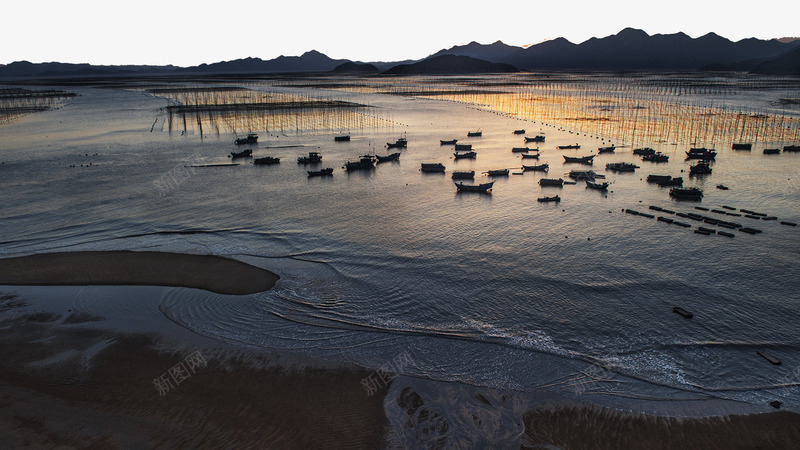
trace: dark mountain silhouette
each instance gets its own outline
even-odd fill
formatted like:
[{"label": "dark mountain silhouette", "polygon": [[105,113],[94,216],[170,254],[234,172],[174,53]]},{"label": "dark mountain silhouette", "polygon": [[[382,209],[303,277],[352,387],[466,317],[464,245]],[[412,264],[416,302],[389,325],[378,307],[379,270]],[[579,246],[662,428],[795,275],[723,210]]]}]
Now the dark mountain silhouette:
[{"label": "dark mountain silhouette", "polygon": [[509,56],[522,49],[520,47],[510,46],[498,40],[492,44],[486,45],[480,44],[474,41],[464,46],[455,46],[448,49],[442,50],[428,57],[431,58],[446,55],[454,55],[467,56],[473,58],[480,59],[492,62],[505,62]]},{"label": "dark mountain silhouette", "polygon": [[410,64],[403,64],[395,66],[383,73],[388,74],[404,75],[419,74],[464,74],[487,73],[510,73],[520,71],[515,67],[509,64],[497,63],[491,62],[466,56],[446,55],[442,55],[426,59],[418,63]]},{"label": "dark mountain silhouette", "polygon": [[139,66],[135,65],[119,66],[97,66],[85,63],[81,64],[52,62],[44,63],[33,63],[26,61],[20,61],[0,66],[0,78],[41,77],[65,77],[115,75],[132,75],[146,73],[166,73],[173,72],[176,68],[172,66]]},{"label": "dark mountain silhouette", "polygon": [[372,64],[351,62],[347,62],[341,64],[333,69],[332,72],[339,73],[376,73],[380,71],[376,66]]},{"label": "dark mountain silhouette", "polygon": [[307,52],[300,56],[283,56],[270,60],[263,60],[259,58],[248,58],[184,68],[181,72],[204,73],[228,73],[232,74],[245,73],[266,73],[289,72],[329,72],[339,65],[350,61],[346,60],[335,60],[317,51],[313,50]]},{"label": "dark mountain silhouette", "polygon": [[755,73],[781,75],[800,75],[800,46],[798,46],[793,49],[775,58],[762,62],[752,69],[751,72]]}]

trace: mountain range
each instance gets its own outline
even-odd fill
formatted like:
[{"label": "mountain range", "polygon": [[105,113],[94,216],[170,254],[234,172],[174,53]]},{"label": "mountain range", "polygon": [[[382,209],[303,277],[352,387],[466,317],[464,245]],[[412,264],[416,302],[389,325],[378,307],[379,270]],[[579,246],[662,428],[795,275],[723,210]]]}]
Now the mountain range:
[{"label": "mountain range", "polygon": [[[86,64],[16,62],[0,66],[0,78],[8,79],[38,77],[90,77],[182,74],[253,74],[319,72],[372,72],[395,73],[482,73],[495,67],[497,71],[522,70],[553,70],[654,71],[699,70],[747,71],[769,74],[800,75],[800,39],[781,39],[763,40],[752,38],[734,42],[712,33],[694,39],[683,33],[649,35],[641,30],[626,28],[616,34],[602,38],[593,38],[579,44],[560,38],[525,47],[510,46],[499,41],[491,44],[471,43],[442,50],[427,57],[412,61],[362,63],[343,59],[335,60],[313,49],[300,56],[283,56],[273,59],[247,58],[189,67],[163,66],[97,66]],[[445,56],[460,56],[472,59],[445,58]]]}]

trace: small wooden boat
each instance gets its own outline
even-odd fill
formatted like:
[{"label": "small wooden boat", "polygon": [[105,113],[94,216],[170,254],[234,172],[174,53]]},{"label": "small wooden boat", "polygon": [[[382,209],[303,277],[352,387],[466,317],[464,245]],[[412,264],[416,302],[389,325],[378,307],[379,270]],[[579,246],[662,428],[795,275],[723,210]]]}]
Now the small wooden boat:
[{"label": "small wooden boat", "polygon": [[450,140],[440,140],[440,145],[454,145],[457,143],[458,139],[454,139]]},{"label": "small wooden boat", "polygon": [[477,185],[466,185],[462,183],[464,182],[455,183],[456,187],[459,192],[487,192],[493,188],[494,181]]},{"label": "small wooden boat", "polygon": [[565,161],[565,163],[574,163],[587,164],[589,165],[593,164],[593,158],[597,155],[590,155],[582,157],[571,157],[564,155],[562,155]]},{"label": "small wooden boat", "polygon": [[749,151],[753,148],[751,143],[733,143],[732,145],[732,149],[735,150],[744,150]]},{"label": "small wooden boat", "polygon": [[399,138],[393,143],[387,143],[387,148],[406,148],[407,146],[407,142],[406,138]]},{"label": "small wooden boat", "polygon": [[690,150],[686,152],[687,159],[696,159],[711,160],[715,159],[716,153],[713,149],[699,148],[690,148]]},{"label": "small wooden boat", "polygon": [[266,157],[258,158],[254,159],[253,163],[259,165],[267,165],[276,164],[280,162],[280,158],[272,157],[268,156]]},{"label": "small wooden boat", "polygon": [[455,144],[455,150],[458,151],[468,150],[472,150],[472,144]]},{"label": "small wooden boat", "polygon": [[327,176],[332,175],[333,171],[333,168],[326,168],[316,171],[307,171],[309,177],[320,176]]},{"label": "small wooden boat", "polygon": [[559,178],[560,179],[550,179],[544,178],[539,180],[539,183],[541,187],[548,186],[563,187],[563,179]]},{"label": "small wooden boat", "polygon": [[445,171],[445,167],[443,164],[439,163],[422,163],[421,166],[421,171],[424,172],[430,172],[428,173],[439,172],[444,173]]},{"label": "small wooden boat", "polygon": [[587,180],[594,181],[597,175],[594,171],[588,170],[589,171],[571,170],[568,176],[574,180],[580,181]]},{"label": "small wooden boat", "polygon": [[539,153],[522,153],[521,155],[522,159],[539,159],[540,155]]},{"label": "small wooden boat", "polygon": [[233,158],[252,157],[252,150],[249,149],[238,152],[231,152],[231,157]]},{"label": "small wooden boat", "polygon": [[715,187],[718,189],[723,190],[727,190],[730,189],[726,186],[722,184],[720,184]]},{"label": "small wooden boat", "polygon": [[556,147],[559,149],[579,149],[580,147],[580,145],[576,143],[577,144],[569,145],[563,145]]},{"label": "small wooden boat", "polygon": [[452,174],[452,179],[474,179],[474,176],[475,172],[473,171],[453,171]]},{"label": "small wooden boat", "polygon": [[488,176],[492,177],[499,176],[508,176],[509,174],[509,169],[500,169],[498,170],[490,170],[486,172]]},{"label": "small wooden boat", "polygon": [[588,180],[585,181],[587,188],[589,188],[604,191],[608,189],[609,184],[608,182],[598,183],[593,182]]},{"label": "small wooden boat", "polygon": [[654,162],[655,163],[668,162],[669,160],[669,156],[659,152],[649,155],[643,155],[642,157],[642,161]]},{"label": "small wooden boat", "polygon": [[337,142],[343,142],[350,141],[350,135],[340,135],[338,136],[334,136],[334,141]]},{"label": "small wooden boat", "polygon": [[242,138],[238,138],[235,140],[235,144],[238,145],[257,143],[258,137],[258,135],[254,133],[249,133],[246,137]]},{"label": "small wooden boat", "polygon": [[317,152],[309,152],[308,156],[302,156],[297,158],[298,163],[301,164],[317,163],[321,161],[322,160],[322,156]]},{"label": "small wooden boat", "polygon": [[606,147],[599,147],[598,150],[598,154],[603,153],[612,153],[614,152],[616,147],[614,146],[608,146]]},{"label": "small wooden boat", "polygon": [[658,183],[672,180],[672,176],[666,175],[658,175],[650,174],[646,179],[647,182],[652,183]]},{"label": "small wooden boat", "polygon": [[384,162],[395,161],[399,160],[399,158],[401,154],[399,153],[392,153],[392,154],[385,156],[378,155],[374,156],[376,157],[378,163]]},{"label": "small wooden boat", "polygon": [[527,147],[515,147],[513,148],[512,149],[512,153],[525,153],[530,151],[531,150]]},{"label": "small wooden boat", "polygon": [[669,180],[661,181],[657,183],[660,187],[677,186],[682,186],[683,184],[683,178],[681,177],[674,177]]},{"label": "small wooden boat", "polygon": [[523,129],[513,130],[513,134],[517,135],[521,134],[525,134],[525,130]]},{"label": "small wooden boat", "polygon": [[759,350],[758,352],[757,350],[757,354],[768,361],[774,365],[781,365],[781,361],[773,356],[769,354],[764,351]]},{"label": "small wooden boat", "polygon": [[703,197],[703,192],[698,188],[691,187],[693,188],[674,188],[670,189],[670,196],[677,198],[684,199],[689,199],[698,200]]},{"label": "small wooden boat", "polygon": [[549,164],[545,163],[543,164],[529,166],[523,165],[522,167],[523,171],[538,171],[547,172],[549,169]]},{"label": "small wooden boat", "polygon": [[648,155],[652,155],[656,153],[654,149],[646,147],[647,148],[641,148],[635,149],[633,150],[633,154],[644,156]]},{"label": "small wooden boat", "polygon": [[693,314],[678,306],[674,306],[672,311],[678,314],[687,319],[693,318]]},{"label": "small wooden boat", "polygon": [[560,198],[557,194],[556,196],[546,197],[540,197],[536,200],[539,202],[560,202]]},{"label": "small wooden boat", "polygon": [[564,185],[576,185],[577,183],[576,181],[572,181],[564,180]]},{"label": "small wooden boat", "polygon": [[351,162],[350,161],[346,162],[344,168],[348,171],[353,171],[365,169],[373,169],[375,166],[375,162],[376,160],[375,155],[365,155],[360,157],[359,161]]},{"label": "small wooden boat", "polygon": [[636,168],[639,168],[639,166],[629,163],[622,162],[618,163],[610,163],[606,165],[606,169],[615,172],[634,172]]},{"label": "small wooden boat", "polygon": [[482,135],[482,131],[476,131],[474,132],[468,132],[467,135],[469,137],[481,137]]},{"label": "small wooden boat", "polygon": [[690,166],[690,174],[698,175],[711,174],[712,170],[707,161],[708,160],[701,160],[694,165]]},{"label": "small wooden boat", "polygon": [[784,152],[800,152],[800,145],[787,145],[789,146],[784,146],[783,149]]},{"label": "small wooden boat", "polygon": [[526,143],[533,142],[544,142],[545,140],[545,136],[543,135],[536,135],[538,136],[530,137],[525,136],[525,141]]},{"label": "small wooden boat", "polygon": [[475,151],[469,151],[465,152],[457,152],[453,153],[454,157],[454,159],[475,159],[477,154]]},{"label": "small wooden boat", "polygon": [[780,154],[780,149],[776,148],[772,149],[765,149],[763,150],[763,154]]}]

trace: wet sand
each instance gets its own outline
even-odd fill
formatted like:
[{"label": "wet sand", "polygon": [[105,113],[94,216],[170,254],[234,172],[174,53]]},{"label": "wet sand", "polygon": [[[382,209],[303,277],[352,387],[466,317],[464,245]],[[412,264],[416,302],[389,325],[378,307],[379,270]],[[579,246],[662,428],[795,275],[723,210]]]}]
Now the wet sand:
[{"label": "wet sand", "polygon": [[576,406],[563,406],[530,410],[524,415],[525,431],[522,448],[540,448],[581,449],[649,449],[796,449],[800,440],[800,415],[789,412],[777,412],[760,414],[697,418],[683,418],[652,416],[624,412],[588,405]]},{"label": "wet sand", "polygon": [[143,285],[174,286],[198,288],[221,294],[243,295],[269,290],[280,277],[269,271],[238,261],[218,256],[142,251],[106,251],[100,252],[88,251],[83,252],[48,253],[0,259],[0,285]]},{"label": "wet sand", "polygon": [[[163,350],[156,336],[118,334],[64,322],[63,317],[38,313],[3,322],[0,337],[0,448],[53,448],[57,447],[112,448],[383,448],[389,426],[383,412],[383,392],[368,396],[360,381],[369,374],[366,370],[355,368],[305,368],[285,369],[271,363],[269,355],[253,352],[232,353],[230,348],[172,351]],[[153,380],[169,373],[170,369],[189,360],[198,350],[206,364],[195,366],[189,376],[165,392],[158,390]],[[101,347],[91,358],[87,356]]]}]

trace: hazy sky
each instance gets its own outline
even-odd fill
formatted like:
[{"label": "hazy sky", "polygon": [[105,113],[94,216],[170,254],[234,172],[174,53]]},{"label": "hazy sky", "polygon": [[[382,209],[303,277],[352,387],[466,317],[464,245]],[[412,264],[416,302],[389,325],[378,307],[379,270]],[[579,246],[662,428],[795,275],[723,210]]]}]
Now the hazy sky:
[{"label": "hazy sky", "polygon": [[650,34],[683,32],[695,38],[712,31],[734,41],[749,37],[767,39],[800,35],[797,0],[767,0],[755,2],[685,0],[657,3],[638,0],[544,1],[538,0],[499,0],[480,2],[441,0],[409,0],[393,2],[374,0],[305,1],[301,0],[229,0],[225,1],[143,0],[132,1],[62,0],[26,0],[5,2],[3,6],[4,18],[0,33],[0,64],[21,60],[105,64],[145,64],[187,66],[248,57],[271,59],[281,55],[294,56],[315,49],[333,58],[367,61],[392,61],[421,58],[442,49],[475,41],[486,44],[501,40],[507,44],[520,46],[560,37],[579,43],[591,38],[615,34],[625,27],[639,28]]}]

